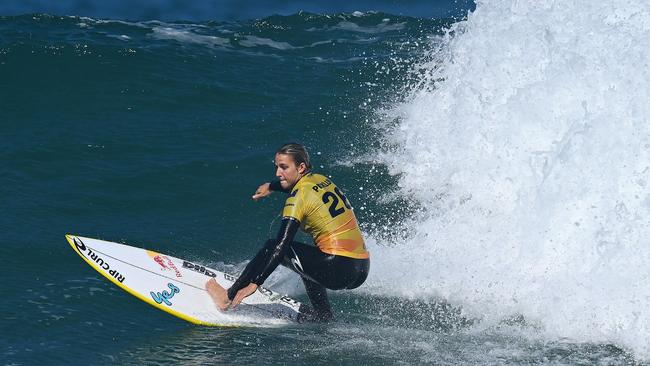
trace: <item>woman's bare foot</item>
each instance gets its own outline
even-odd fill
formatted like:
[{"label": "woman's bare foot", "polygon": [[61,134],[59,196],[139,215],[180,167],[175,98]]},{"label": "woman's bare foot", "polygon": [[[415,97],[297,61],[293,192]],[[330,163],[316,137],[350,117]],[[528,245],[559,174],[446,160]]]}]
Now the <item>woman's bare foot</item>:
[{"label": "woman's bare foot", "polygon": [[227,291],[220,285],[217,282],[214,277],[206,282],[205,288],[212,298],[217,307],[222,311],[227,311],[230,304],[230,300],[228,298]]}]

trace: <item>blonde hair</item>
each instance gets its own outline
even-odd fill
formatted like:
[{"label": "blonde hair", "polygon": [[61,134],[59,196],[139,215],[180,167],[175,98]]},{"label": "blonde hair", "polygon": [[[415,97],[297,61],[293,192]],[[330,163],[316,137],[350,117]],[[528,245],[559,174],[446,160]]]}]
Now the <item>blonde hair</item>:
[{"label": "blonde hair", "polygon": [[285,154],[291,156],[294,161],[296,165],[300,165],[301,163],[305,163],[306,167],[306,171],[311,171],[311,165],[309,155],[305,146],[297,143],[286,143],[279,148],[276,152],[276,154]]}]

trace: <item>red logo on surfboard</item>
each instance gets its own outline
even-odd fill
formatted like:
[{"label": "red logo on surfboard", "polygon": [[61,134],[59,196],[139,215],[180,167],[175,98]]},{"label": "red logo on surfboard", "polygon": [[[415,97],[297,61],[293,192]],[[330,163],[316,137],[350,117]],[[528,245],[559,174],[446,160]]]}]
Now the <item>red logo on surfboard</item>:
[{"label": "red logo on surfboard", "polygon": [[153,258],[156,263],[157,263],[163,268],[161,269],[169,270],[170,268],[166,265],[165,264],[162,258],[158,255],[157,255]]},{"label": "red logo on surfboard", "polygon": [[161,267],[160,271],[164,270],[166,271],[170,270],[175,272],[176,277],[180,278],[182,275],[181,273],[174,264],[171,259],[164,255],[155,254],[155,253],[148,252],[148,253],[157,264]]}]

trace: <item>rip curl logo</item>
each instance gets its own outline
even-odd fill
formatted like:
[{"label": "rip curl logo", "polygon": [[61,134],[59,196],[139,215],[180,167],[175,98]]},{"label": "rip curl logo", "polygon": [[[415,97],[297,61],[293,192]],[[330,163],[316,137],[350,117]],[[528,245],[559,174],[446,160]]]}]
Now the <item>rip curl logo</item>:
[{"label": "rip curl logo", "polygon": [[82,253],[86,250],[86,246],[85,245],[79,238],[75,237],[73,237],[73,241],[78,252]]},{"label": "rip curl logo", "polygon": [[172,306],[170,299],[172,299],[176,293],[180,293],[180,289],[172,283],[168,283],[168,288],[169,286],[170,291],[165,290],[161,292],[155,292],[151,291],[150,294],[152,298],[156,303],[160,304],[164,303],[168,306]]},{"label": "rip curl logo", "polygon": [[304,273],[304,270],[301,263],[299,258],[297,254],[293,248],[291,248],[291,249],[293,253],[294,257],[291,258],[291,263],[293,264],[295,269],[296,269],[300,272]]},{"label": "rip curl logo", "polygon": [[107,261],[102,258],[99,254],[95,252],[90,248],[85,245],[79,238],[73,236],[73,241],[75,245],[76,249],[81,255],[90,260],[96,263],[99,267],[105,271],[114,278],[121,283],[123,283],[125,279],[125,276],[119,273],[116,269],[112,269]]}]

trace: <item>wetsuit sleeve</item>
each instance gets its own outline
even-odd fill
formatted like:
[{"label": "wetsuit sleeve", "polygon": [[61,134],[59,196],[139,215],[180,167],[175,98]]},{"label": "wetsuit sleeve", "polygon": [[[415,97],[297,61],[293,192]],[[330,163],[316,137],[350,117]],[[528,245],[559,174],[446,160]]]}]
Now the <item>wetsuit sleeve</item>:
[{"label": "wetsuit sleeve", "polygon": [[233,300],[237,292],[251,283],[261,285],[276,268],[282,260],[290,246],[300,225],[298,221],[293,218],[283,218],[281,227],[276,240],[269,240],[266,244],[249,263],[236,281],[228,290],[228,299]]},{"label": "wetsuit sleeve", "polygon": [[279,180],[275,180],[271,182],[270,181],[269,189],[272,191],[276,191],[280,192],[289,193],[289,190],[287,190],[283,188],[282,187]]},{"label": "wetsuit sleeve", "polygon": [[251,282],[260,285],[266,280],[271,273],[275,270],[282,260],[290,246],[300,225],[300,224],[297,220],[290,218],[286,218],[282,220],[282,225],[278,234],[275,247],[269,251],[267,260],[263,262],[257,275],[252,277]]}]

